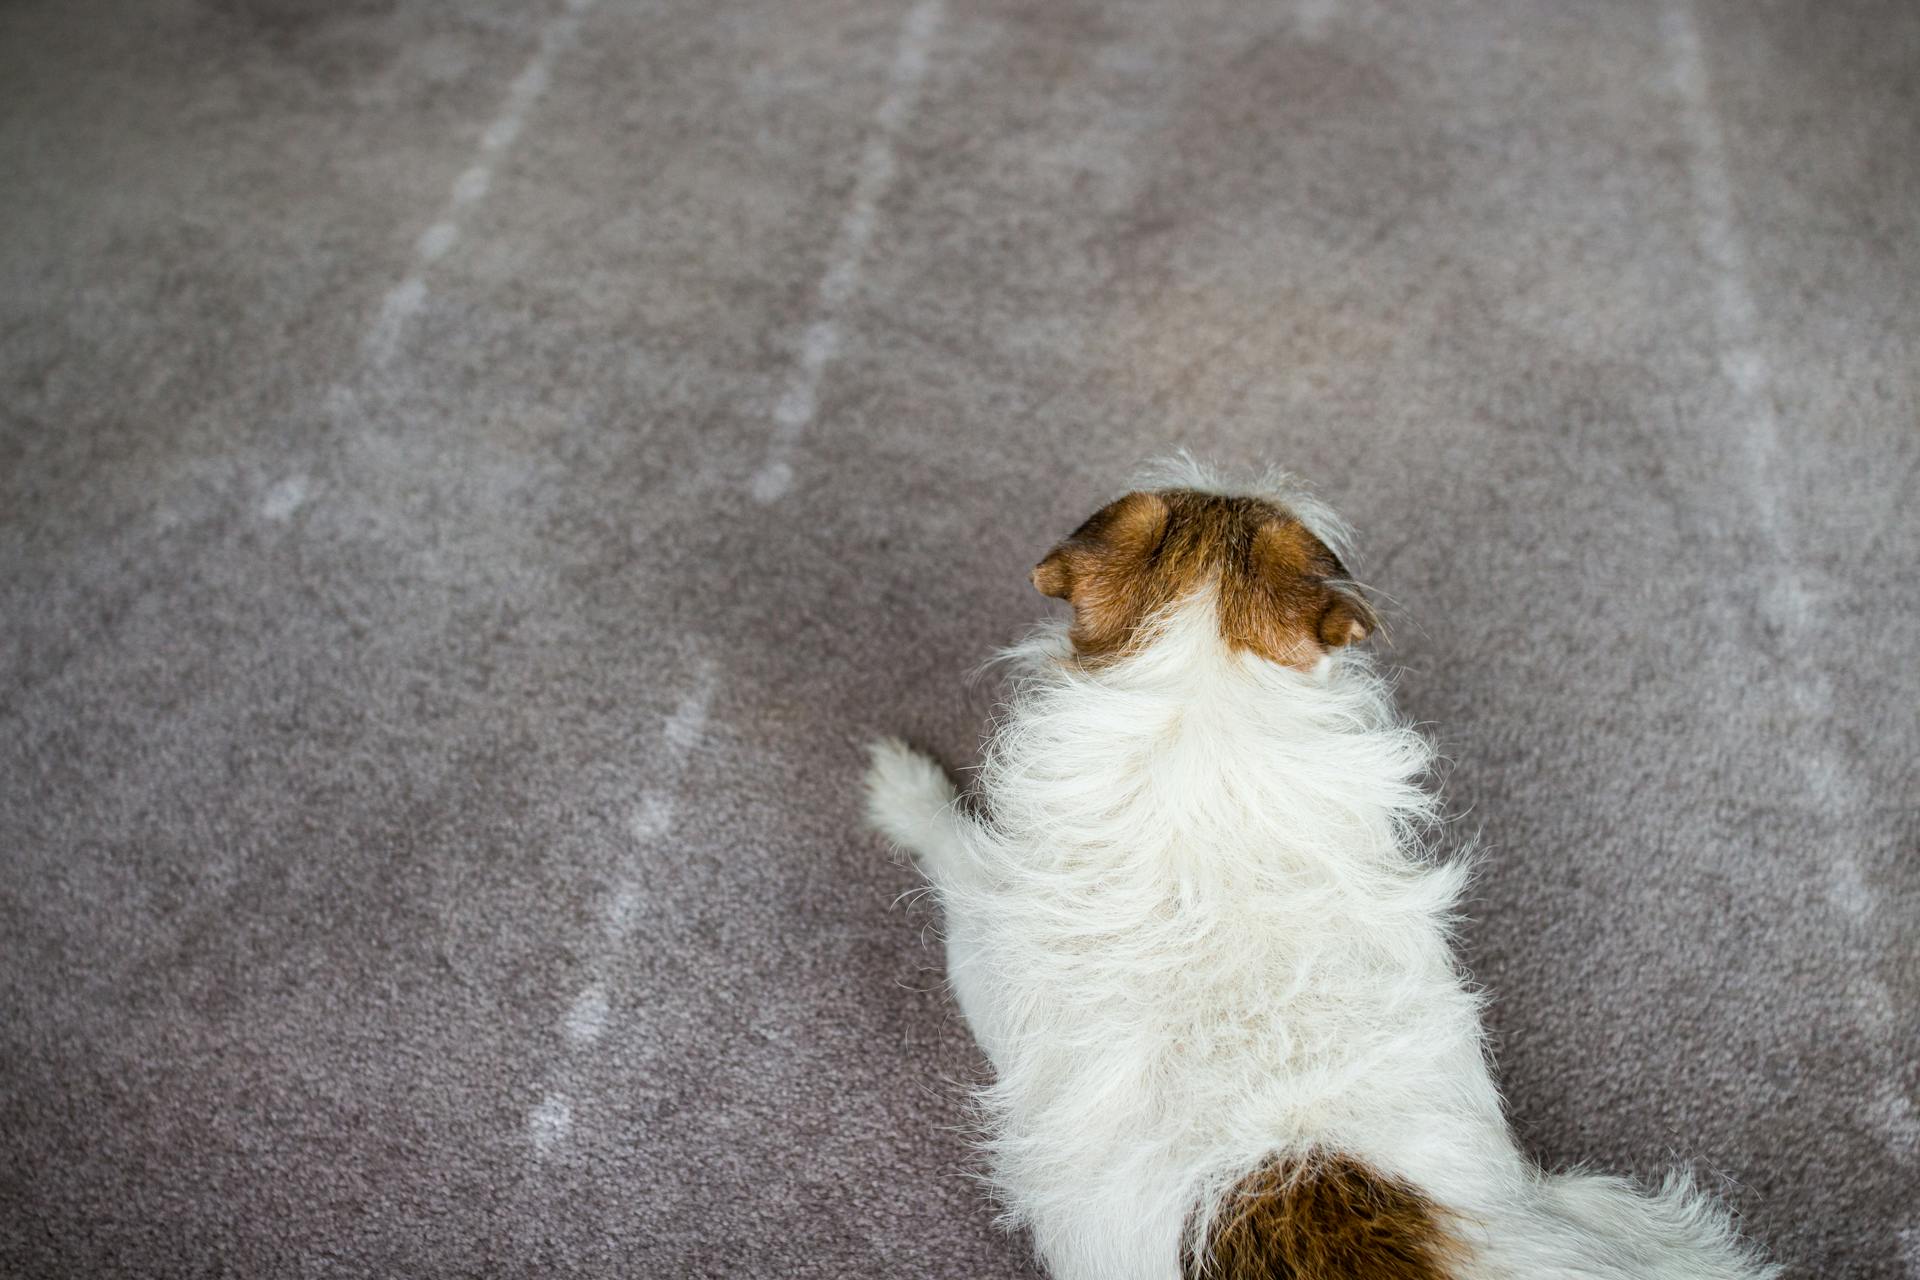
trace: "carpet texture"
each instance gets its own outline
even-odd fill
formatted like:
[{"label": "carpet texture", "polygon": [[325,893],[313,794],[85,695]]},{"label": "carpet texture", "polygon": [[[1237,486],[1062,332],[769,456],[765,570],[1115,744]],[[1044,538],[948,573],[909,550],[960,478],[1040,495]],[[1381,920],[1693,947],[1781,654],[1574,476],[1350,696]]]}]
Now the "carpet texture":
[{"label": "carpet texture", "polygon": [[966,672],[1045,610],[1025,571],[1143,458],[1171,447],[1303,473],[1360,528],[1360,574],[1387,595],[1404,705],[1444,744],[1458,830],[1487,849],[1461,945],[1491,1004],[1501,1078],[1525,1145],[1547,1163],[1701,1170],[1796,1277],[1919,1277],[1920,518],[1920,6],[1783,0],[1131,2],[660,0],[15,0],[0,11],[0,1269],[18,1276],[1035,1276],[1025,1242],[999,1233],[968,1169],[963,1088],[982,1068],[945,998],[913,880],[855,820],[862,740],[898,731],[964,767],[995,693]]}]

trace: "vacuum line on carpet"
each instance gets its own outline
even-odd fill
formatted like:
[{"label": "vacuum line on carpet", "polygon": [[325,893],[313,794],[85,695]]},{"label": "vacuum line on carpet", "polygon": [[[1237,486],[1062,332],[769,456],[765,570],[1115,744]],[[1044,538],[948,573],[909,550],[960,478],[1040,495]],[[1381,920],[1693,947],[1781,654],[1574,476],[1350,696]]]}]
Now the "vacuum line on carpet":
[{"label": "vacuum line on carpet", "polygon": [[[561,1024],[567,1046],[540,1099],[527,1113],[525,1127],[536,1155],[548,1156],[566,1141],[574,1124],[574,1055],[601,1040],[611,1021],[609,970],[628,941],[643,900],[639,876],[628,873],[617,882],[602,907],[602,936],[597,946],[590,947],[586,966],[587,980],[568,1005]],[[703,740],[717,680],[714,664],[705,660],[698,666],[692,684],[663,723],[660,735],[662,750],[650,785],[643,792],[627,823],[628,835],[637,851],[657,844],[672,833],[676,796],[687,761]]]},{"label": "vacuum line on carpet", "polygon": [[491,184],[494,166],[520,134],[532,108],[550,84],[552,65],[558,54],[575,41],[581,17],[596,0],[566,0],[563,8],[542,27],[536,50],[509,87],[502,109],[483,131],[475,160],[455,179],[439,218],[417,237],[412,263],[406,275],[386,293],[367,338],[363,352],[370,361],[382,364],[394,354],[411,318],[420,310],[427,297],[426,271],[456,244],[461,234],[460,220],[464,213],[485,195]]},{"label": "vacuum line on carpet", "polygon": [[754,498],[763,505],[780,499],[791,486],[793,475],[790,458],[794,445],[816,416],[818,390],[824,371],[841,346],[841,313],[854,292],[877,218],[878,206],[894,176],[896,140],[916,103],[943,10],[942,0],[920,0],[904,19],[885,94],[858,166],[854,188],[817,289],[814,313],[802,336],[799,357],[772,411],[773,431],[767,457],[749,485]]},{"label": "vacuum line on carpet", "polygon": [[[1720,371],[1732,390],[1731,412],[1746,464],[1748,500],[1781,572],[1757,605],[1767,624],[1794,640],[1784,648],[1793,654],[1818,654],[1824,634],[1819,600],[1784,524],[1788,516],[1782,433],[1751,284],[1750,256],[1739,222],[1724,139],[1692,0],[1670,0],[1662,14],[1662,31],[1692,158],[1693,191],[1699,248],[1710,269]],[[1831,677],[1819,664],[1801,661],[1788,682],[1789,696],[1814,729],[1815,748],[1795,754],[1809,798],[1837,820],[1870,810],[1872,798],[1829,739],[1836,704]],[[1862,1116],[1896,1158],[1911,1162],[1920,1156],[1920,1115],[1890,1072],[1861,1106]],[[1866,922],[1880,906],[1857,853],[1844,834],[1832,843],[1827,899],[1836,909],[1857,921]],[[1901,1062],[1899,1008],[1887,984],[1863,965],[1855,995],[1864,1030],[1888,1065]]]}]

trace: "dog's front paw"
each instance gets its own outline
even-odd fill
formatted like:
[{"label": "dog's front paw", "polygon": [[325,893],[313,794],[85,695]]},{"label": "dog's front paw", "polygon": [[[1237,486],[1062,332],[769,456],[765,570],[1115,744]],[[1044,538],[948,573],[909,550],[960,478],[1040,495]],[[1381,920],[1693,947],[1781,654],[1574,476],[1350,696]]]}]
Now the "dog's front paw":
[{"label": "dog's front paw", "polygon": [[868,747],[869,765],[865,780],[867,817],[871,825],[898,845],[918,852],[925,842],[930,825],[939,823],[957,800],[957,791],[939,764],[893,737],[875,741]]}]

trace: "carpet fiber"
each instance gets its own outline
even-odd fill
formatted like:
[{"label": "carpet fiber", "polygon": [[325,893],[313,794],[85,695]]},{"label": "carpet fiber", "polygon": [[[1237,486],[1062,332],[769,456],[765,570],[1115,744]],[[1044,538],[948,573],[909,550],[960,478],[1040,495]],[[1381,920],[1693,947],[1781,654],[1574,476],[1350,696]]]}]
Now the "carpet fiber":
[{"label": "carpet fiber", "polygon": [[1404,705],[1443,743],[1458,831],[1487,849],[1463,936],[1521,1138],[1546,1163],[1700,1170],[1798,1277],[1919,1277],[1920,527],[1920,7],[1896,2],[1219,0],[598,0],[15,0],[0,20],[0,1273],[27,1276],[1034,1276],[969,1177],[963,1089],[983,1068],[945,998],[913,880],[855,820],[861,741],[897,731],[964,767],[995,691],[966,672],[1045,610],[1025,571],[1143,458],[1171,447],[1303,473],[1360,528],[1360,574],[1386,594]]}]

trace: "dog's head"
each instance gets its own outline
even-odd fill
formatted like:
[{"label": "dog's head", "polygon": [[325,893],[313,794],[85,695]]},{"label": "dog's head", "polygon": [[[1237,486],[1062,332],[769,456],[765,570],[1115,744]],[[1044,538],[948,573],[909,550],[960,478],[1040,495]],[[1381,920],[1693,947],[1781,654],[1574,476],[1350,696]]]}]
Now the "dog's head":
[{"label": "dog's head", "polygon": [[1279,501],[1262,497],[1224,496],[1191,488],[1137,490],[1103,507],[1047,555],[1032,572],[1033,585],[1045,595],[1069,601],[1074,612],[1069,637],[1079,658],[1091,662],[1107,661],[1137,650],[1152,638],[1155,624],[1176,606],[1211,592],[1222,637],[1229,649],[1249,651],[1269,661],[1304,670],[1314,668],[1329,650],[1367,638],[1376,625],[1375,612],[1348,578],[1339,557],[1302,519]]}]

